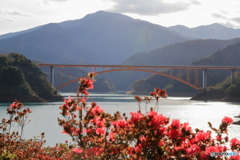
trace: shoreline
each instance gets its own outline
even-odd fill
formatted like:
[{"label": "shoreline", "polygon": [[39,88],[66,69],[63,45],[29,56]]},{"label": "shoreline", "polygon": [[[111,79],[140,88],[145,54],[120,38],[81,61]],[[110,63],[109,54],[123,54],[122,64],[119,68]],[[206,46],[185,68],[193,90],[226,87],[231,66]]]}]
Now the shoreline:
[{"label": "shoreline", "polygon": [[16,100],[20,102],[37,102],[41,103],[42,102],[59,101],[63,100],[63,97],[61,96],[51,96],[47,98],[42,98],[35,95],[23,95],[19,96],[0,96],[0,103],[11,103],[16,101]]}]

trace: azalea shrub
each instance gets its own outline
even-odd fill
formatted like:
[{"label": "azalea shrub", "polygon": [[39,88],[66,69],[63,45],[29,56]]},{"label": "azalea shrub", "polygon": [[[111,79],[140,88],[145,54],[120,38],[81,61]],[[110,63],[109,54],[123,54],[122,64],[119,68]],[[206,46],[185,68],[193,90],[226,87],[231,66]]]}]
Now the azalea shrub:
[{"label": "azalea shrub", "polygon": [[[90,73],[88,79],[81,79],[76,99],[68,98],[64,100],[64,104],[60,108],[63,119],[58,119],[59,125],[63,127],[63,133],[69,135],[75,143],[71,146],[72,150],[75,154],[74,158],[79,159],[133,159],[148,160],[157,159],[161,160],[178,159],[200,159],[204,160],[211,159],[226,159],[235,160],[240,159],[239,153],[240,149],[240,142],[238,139],[234,138],[230,140],[230,148],[225,144],[229,142],[227,128],[234,121],[229,117],[224,117],[221,122],[219,128],[214,128],[210,122],[209,123],[210,130],[205,131],[198,129],[194,129],[187,123],[183,123],[176,119],[171,120],[163,115],[157,112],[159,105],[159,99],[167,97],[166,91],[158,88],[151,92],[149,97],[142,98],[136,95],[135,98],[138,102],[139,108],[138,112],[132,112],[128,115],[124,113],[117,112],[113,114],[108,114],[95,102],[87,103],[88,90],[93,88],[94,79],[95,73]],[[151,101],[155,101],[155,107],[147,111],[147,106]],[[145,101],[146,103],[145,111],[141,110],[140,101]],[[236,153],[234,156],[225,156],[224,152]]]},{"label": "azalea shrub", "polygon": [[57,145],[52,147],[48,146],[44,146],[45,142],[44,137],[44,133],[41,133],[41,135],[32,139],[24,139],[23,136],[24,127],[31,121],[28,118],[29,114],[33,112],[28,108],[24,109],[22,108],[24,105],[16,100],[6,109],[9,116],[8,120],[4,117],[0,123],[0,160],[12,160],[10,159],[19,160],[23,160],[27,159],[36,160],[42,159],[43,160],[62,160],[71,158],[72,151],[67,144],[55,144]]}]

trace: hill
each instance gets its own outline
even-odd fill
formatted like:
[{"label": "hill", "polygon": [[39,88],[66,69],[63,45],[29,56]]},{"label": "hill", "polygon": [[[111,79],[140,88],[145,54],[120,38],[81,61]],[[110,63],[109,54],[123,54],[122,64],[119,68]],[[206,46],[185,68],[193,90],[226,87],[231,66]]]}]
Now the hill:
[{"label": "hill", "polygon": [[236,39],[224,40],[214,40],[210,39],[204,40],[192,40],[184,42],[172,44],[162,47],[155,49],[148,53],[141,53],[135,54],[129,58],[125,60],[122,64],[143,65],[187,65],[194,61],[198,60],[203,57],[207,57],[211,55],[218,50],[222,49],[228,46],[229,45],[234,44],[240,41],[240,38],[234,38]]},{"label": "hill", "polygon": [[240,42],[239,42],[235,44],[233,44],[228,46],[223,49],[219,50],[210,56],[201,58],[200,60],[190,63],[193,65],[204,65],[221,66],[240,66]]},{"label": "hill", "polygon": [[[126,60],[121,64],[126,65],[188,65],[195,61],[200,59],[200,58],[209,56],[216,52],[217,50],[222,49],[227,46],[238,42],[240,41],[239,37],[235,39],[227,40],[192,40],[184,42],[178,43],[173,44],[158,48],[148,53],[141,53],[135,54]],[[117,90],[121,89],[124,90],[131,90],[134,82],[143,78],[145,79],[153,74],[148,73],[128,71],[129,72],[123,72],[111,73],[111,75],[106,75],[111,82],[113,82]],[[161,82],[165,81],[165,83],[173,80],[166,80],[168,81],[162,80],[167,78],[162,76]],[[168,83],[163,85],[165,87]],[[149,91],[153,90],[151,88]],[[159,80],[159,76],[155,76],[158,77]]]},{"label": "hill", "polygon": [[[239,99],[240,93],[239,94],[240,80],[240,72],[236,70],[235,77],[235,78],[232,84],[232,82],[230,78],[229,78],[222,82],[215,85],[213,85],[204,90],[202,90],[198,91],[198,94],[191,98],[194,100],[218,100],[234,102],[240,102],[240,97]],[[227,47],[223,49],[218,51],[212,55],[208,57],[205,57],[199,60],[192,63],[192,65],[202,65],[223,66],[240,66],[240,43],[235,43],[237,44],[230,45]],[[218,71],[213,71],[209,73],[207,74],[210,75],[215,73]],[[217,79],[219,78],[217,77],[213,77]]]},{"label": "hill", "polygon": [[1,54],[0,57],[0,102],[12,102],[16,99],[21,102],[44,102],[50,100],[62,100],[62,98],[58,95],[56,90],[52,88],[49,82],[46,78],[46,75],[40,70],[38,66],[22,55],[17,53],[11,53],[7,55],[5,54]]},{"label": "hill", "polygon": [[[191,65],[195,65],[224,66],[240,66],[240,42],[238,42],[238,43],[230,45],[222,49],[217,51],[213,54],[208,57],[201,58],[200,60],[192,62]],[[191,91],[191,88],[176,81],[169,79],[167,82],[167,78],[163,77],[159,75],[154,75],[152,76],[135,82],[133,86],[134,90],[140,93],[144,91],[148,91],[157,86],[152,86],[154,85],[161,85],[161,87],[167,89],[172,92],[186,91],[189,92]],[[219,83],[223,81],[230,75],[230,71],[209,70],[207,73],[207,80],[208,86],[214,86]],[[198,84],[202,84],[202,77],[200,73],[199,75]],[[217,96],[214,98],[224,98],[221,96]],[[159,80],[160,78],[163,83],[159,84]],[[194,80],[194,77],[190,78]],[[145,88],[141,86],[146,86]],[[226,94],[223,95],[226,96]]]},{"label": "hill", "polygon": [[32,60],[39,60],[50,63],[64,63],[113,64],[119,64],[130,56],[138,52],[144,52],[163,46],[174,43],[181,42],[188,40],[187,38],[178,34],[174,33],[165,27],[144,21],[134,19],[130,17],[120,14],[100,11],[95,13],[87,15],[81,19],[57,23],[48,24],[20,32],[1,36],[0,43],[0,53],[4,53],[17,52],[22,54]]},{"label": "hill", "polygon": [[169,27],[167,28],[179,34],[183,35],[196,39],[230,39],[238,37],[240,37],[240,29],[237,29],[229,28],[217,23],[215,23],[213,24],[204,26],[200,26],[193,28],[189,28],[185,26],[181,25],[178,25]]}]

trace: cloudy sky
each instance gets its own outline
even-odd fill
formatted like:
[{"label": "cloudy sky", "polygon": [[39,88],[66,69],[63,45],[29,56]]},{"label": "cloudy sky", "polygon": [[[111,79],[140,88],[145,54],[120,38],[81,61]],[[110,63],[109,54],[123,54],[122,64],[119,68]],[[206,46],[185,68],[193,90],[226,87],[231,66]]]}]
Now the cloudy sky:
[{"label": "cloudy sky", "polygon": [[144,20],[167,27],[180,24],[191,28],[202,25],[208,25],[214,23],[219,23],[231,28],[240,28],[240,0],[0,0],[0,35],[6,33],[19,31],[45,24],[55,22],[61,22],[67,20],[71,20],[83,18],[85,15],[96,12],[100,10],[124,14],[132,17],[133,18]]}]

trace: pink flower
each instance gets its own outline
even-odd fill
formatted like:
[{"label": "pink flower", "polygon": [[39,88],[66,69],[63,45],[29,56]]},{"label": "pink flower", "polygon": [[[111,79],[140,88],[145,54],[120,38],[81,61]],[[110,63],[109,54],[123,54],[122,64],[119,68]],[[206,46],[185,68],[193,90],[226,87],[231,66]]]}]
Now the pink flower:
[{"label": "pink flower", "polygon": [[116,126],[116,127],[123,128],[127,127],[128,125],[127,121],[120,119],[122,120],[119,120],[115,122],[111,123]]},{"label": "pink flower", "polygon": [[180,121],[178,119],[174,119],[172,122],[171,127],[172,125],[172,128],[176,129],[180,127]]},{"label": "pink flower", "polygon": [[104,110],[98,105],[96,106],[91,109],[91,113],[95,115],[97,115],[104,112]]},{"label": "pink flower", "polygon": [[181,130],[179,129],[171,129],[168,134],[171,139],[177,139],[181,134]]},{"label": "pink flower", "polygon": [[201,151],[200,147],[198,145],[194,144],[190,146],[191,147],[186,149],[187,154],[192,155],[197,153]]},{"label": "pink flower", "polygon": [[221,135],[217,135],[216,138],[217,141],[221,141],[223,138],[222,139]]},{"label": "pink flower", "polygon": [[73,100],[70,96],[66,99],[64,99],[64,103],[69,106],[71,106],[72,102],[73,104]]},{"label": "pink flower", "polygon": [[232,147],[233,146],[240,145],[240,140],[236,139],[238,138],[234,138],[230,140],[230,146]]},{"label": "pink flower", "polygon": [[152,118],[153,117],[157,115],[157,112],[153,111],[149,111],[151,112],[148,112],[148,116]]},{"label": "pink flower", "polygon": [[208,130],[206,133],[201,131],[197,133],[195,137],[195,141],[198,142],[210,139],[210,134],[211,134]]},{"label": "pink flower", "polygon": [[222,119],[222,123],[227,123],[229,125],[233,123],[233,119],[229,117],[225,117]]},{"label": "pink flower", "polygon": [[139,112],[135,113],[132,112],[130,113],[132,116],[130,120],[131,123],[137,124],[139,121],[143,116],[144,115]]},{"label": "pink flower", "polygon": [[84,91],[81,91],[81,93],[88,96],[89,94],[90,93],[86,90],[82,90]]},{"label": "pink flower", "polygon": [[99,127],[104,127],[106,122],[106,120],[99,117],[96,118],[92,120],[91,121],[97,125]]},{"label": "pink flower", "polygon": [[114,141],[115,139],[115,133],[114,132],[110,132],[109,137],[109,138],[110,141]]},{"label": "pink flower", "polygon": [[65,131],[61,131],[61,133],[65,134],[69,134]]},{"label": "pink flower", "polygon": [[211,151],[212,152],[218,153],[222,151],[219,151],[217,147],[215,146],[206,146],[205,150],[205,154],[208,155],[210,155]]},{"label": "pink flower", "polygon": [[72,149],[74,153],[75,152],[77,154],[82,153],[84,151],[80,148],[74,148]]},{"label": "pink flower", "polygon": [[91,148],[86,151],[87,153],[87,155],[92,156],[90,155],[94,155],[98,156],[99,155],[104,151],[103,148],[91,147],[93,148]]},{"label": "pink flower", "polygon": [[141,142],[146,142],[147,140],[145,136],[142,136],[140,139]]},{"label": "pink flower", "polygon": [[149,125],[153,125],[155,127],[159,127],[161,125],[166,125],[169,121],[169,119],[165,117],[161,114],[157,115],[157,113],[153,111],[151,112],[148,113],[148,114],[150,118],[152,118],[150,122],[149,121]]},{"label": "pink flower", "polygon": [[239,153],[235,152],[239,155],[230,156],[228,160],[240,160],[240,153],[238,152]]},{"label": "pink flower", "polygon": [[136,151],[134,152],[141,152],[141,147],[140,146],[136,146],[134,150]]},{"label": "pink flower", "polygon": [[183,123],[181,126],[184,131],[189,132],[191,133],[192,131],[192,129],[189,125],[189,123]]},{"label": "pink flower", "polygon": [[104,135],[105,133],[105,128],[101,127],[103,128],[98,128],[96,129],[96,133],[99,135]]}]

